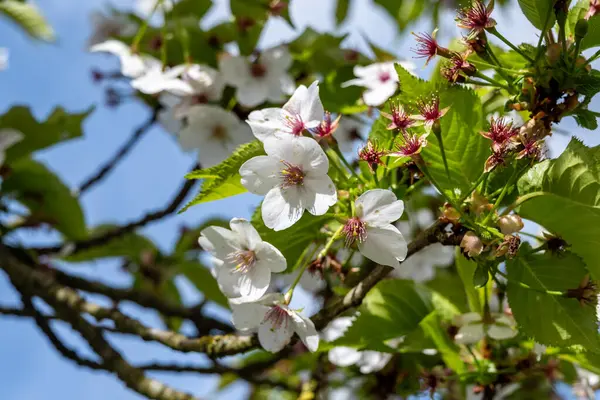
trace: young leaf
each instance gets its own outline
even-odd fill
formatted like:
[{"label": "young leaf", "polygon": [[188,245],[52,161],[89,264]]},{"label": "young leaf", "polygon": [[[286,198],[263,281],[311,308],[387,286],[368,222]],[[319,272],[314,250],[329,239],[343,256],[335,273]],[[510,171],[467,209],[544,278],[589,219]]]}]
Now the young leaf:
[{"label": "young leaf", "polygon": [[573,116],[579,126],[590,130],[594,130],[598,128],[597,115],[592,112],[586,109],[579,108]]},{"label": "young leaf", "polygon": [[44,122],[39,122],[32,114],[29,108],[25,106],[14,106],[4,114],[0,116],[0,129],[8,128],[18,130],[24,135],[24,139],[9,148],[6,153],[6,162],[10,163],[33,152],[53,145],[59,142],[74,139],[82,136],[82,123],[91,113],[94,109],[94,106],[80,113],[68,113],[61,107],[56,107]]},{"label": "young leaf", "polygon": [[334,344],[353,347],[374,349],[375,350],[385,348],[384,341],[405,335],[417,329],[422,320],[428,316],[434,309],[431,292],[425,287],[411,281],[395,280],[386,280],[379,283],[368,293],[359,309],[359,315],[345,333],[343,337],[337,340]]},{"label": "young leaf", "polygon": [[210,300],[224,307],[229,308],[227,299],[220,290],[217,282],[211,273],[209,269],[197,261],[186,261],[175,266],[176,270],[180,273],[187,279],[204,295],[206,299]]},{"label": "young leaf", "polygon": [[571,246],[571,250],[583,258],[592,275],[596,279],[600,278],[600,254],[598,250],[598,238],[600,238],[600,173],[598,147],[589,149],[577,139],[573,138],[567,148],[560,157],[549,162],[544,174],[527,174],[520,179],[519,184],[520,195],[531,194],[533,197],[523,203],[520,207],[519,215],[538,223],[552,232],[561,236]]},{"label": "young leaf", "polygon": [[[557,295],[545,294],[539,291],[564,291],[578,288],[587,273],[585,266],[582,260],[574,254],[568,253],[556,256],[549,252],[542,254],[526,254],[526,244],[517,257],[507,263],[508,283],[507,291],[509,304],[521,331],[542,344],[556,346],[580,345],[591,351],[600,351],[600,342],[597,329],[596,305],[582,305],[577,300]],[[531,289],[520,286],[515,282],[521,282],[531,287]]]},{"label": "young leaf", "polygon": [[460,373],[466,371],[466,366],[460,355],[460,350],[456,344],[451,340],[446,330],[442,327],[439,315],[434,311],[421,321],[420,325],[424,331],[425,335],[431,339],[448,367],[452,368],[455,372]]},{"label": "young leaf", "polygon": [[0,13],[12,20],[30,36],[36,39],[47,41],[51,41],[55,38],[53,29],[52,28],[41,14],[37,6],[31,3],[25,3],[21,1],[13,0],[5,0],[0,2]]},{"label": "young leaf", "polygon": [[588,30],[586,36],[582,40],[580,49],[583,50],[600,46],[600,15],[596,15],[591,17],[588,21]]},{"label": "young leaf", "polygon": [[347,16],[350,4],[350,0],[337,0],[336,12],[335,13],[336,21],[336,25],[338,26],[342,24],[346,18]]},{"label": "young leaf", "polygon": [[565,25],[565,30],[566,34],[570,39],[575,40],[574,34],[576,25],[579,20],[584,18],[589,8],[590,4],[590,0],[578,0],[576,4],[570,9],[567,17],[567,21]]},{"label": "young leaf", "polygon": [[[519,5],[523,13],[532,24],[539,30],[543,30],[545,26],[547,30],[554,25],[555,17],[553,7],[553,1],[549,0],[518,0]],[[548,23],[545,25],[545,24],[548,19]]]},{"label": "young leaf", "polygon": [[253,157],[265,154],[262,145],[263,144],[256,140],[243,145],[236,149],[231,156],[219,164],[209,168],[194,171],[186,175],[186,179],[203,179],[202,187],[199,194],[178,212],[184,212],[191,206],[202,203],[221,199],[246,192],[246,190],[241,183],[241,178],[239,174],[239,169],[244,162]]},{"label": "young leaf", "polygon": [[59,231],[67,238],[73,240],[83,239],[87,237],[87,231],[84,216],[78,200],[71,192],[69,188],[51,171],[41,163],[30,159],[22,159],[11,164],[9,176],[4,181],[2,185],[3,192],[13,195],[17,200],[29,209],[31,222],[47,223]]},{"label": "young leaf", "polygon": [[474,286],[473,279],[478,264],[471,260],[467,260],[460,250],[460,248],[457,248],[455,257],[457,270],[465,290],[470,310],[474,312],[480,312],[482,308],[480,298],[479,291]]}]

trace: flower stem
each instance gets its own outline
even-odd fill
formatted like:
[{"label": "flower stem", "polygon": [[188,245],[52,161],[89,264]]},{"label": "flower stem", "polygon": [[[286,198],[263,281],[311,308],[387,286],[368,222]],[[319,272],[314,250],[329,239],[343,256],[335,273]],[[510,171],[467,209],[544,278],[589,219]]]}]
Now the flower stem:
[{"label": "flower stem", "polygon": [[365,183],[369,183],[362,176],[357,174],[354,169],[349,163],[346,159],[341,151],[337,145],[335,146],[334,147],[334,151],[339,158],[346,167],[351,173],[353,175]]},{"label": "flower stem", "polygon": [[512,186],[514,182],[528,166],[526,164],[525,168],[520,169],[516,168],[512,175],[507,182],[490,211],[483,221],[483,226],[487,223],[499,206],[501,202],[504,198],[510,186]]},{"label": "flower stem", "polygon": [[[301,278],[309,263],[304,260],[311,246],[307,246],[303,251],[297,261],[293,268],[293,272],[302,266],[290,288],[286,293],[284,297],[285,303],[289,304],[293,295],[294,290]],[[316,249],[312,251],[314,255],[314,252]]]},{"label": "flower stem", "polygon": [[143,37],[148,27],[150,21],[158,8],[158,7],[162,5],[163,0],[157,0],[154,5],[147,17],[143,22],[135,36],[130,46],[133,52],[137,52],[139,43]]},{"label": "flower stem", "polygon": [[435,131],[435,128],[434,130],[434,134],[438,140],[441,154],[445,169],[449,181],[452,181],[449,170],[446,156],[442,137],[441,132],[442,131]]},{"label": "flower stem", "polygon": [[461,206],[467,198],[475,191],[481,182],[482,182],[486,175],[485,170],[479,177],[473,185],[458,202]]},{"label": "flower stem", "polygon": [[339,164],[336,158],[331,153],[331,151],[335,154],[335,149],[330,151],[329,149],[326,153],[329,159],[331,165],[333,165],[338,172],[346,179],[348,179],[348,176],[345,170]]},{"label": "flower stem", "polygon": [[498,32],[498,31],[495,27],[488,30],[488,31],[497,37],[508,46],[523,57],[524,58],[531,63],[534,63],[534,60],[513,44],[502,35]]},{"label": "flower stem", "polygon": [[547,31],[549,22],[553,12],[553,8],[549,6],[547,13],[544,24],[537,46],[537,51],[535,59],[535,61],[539,60],[540,56],[543,54],[543,50],[542,43]]},{"label": "flower stem", "polygon": [[550,194],[551,193],[540,191],[536,192],[533,192],[526,195],[520,197],[503,212],[503,215],[505,215],[519,206],[525,202],[533,198],[541,196]]},{"label": "flower stem", "polygon": [[476,72],[475,75],[475,76],[488,82],[494,85],[505,89],[510,92],[510,87],[499,82],[491,78],[480,72]]}]

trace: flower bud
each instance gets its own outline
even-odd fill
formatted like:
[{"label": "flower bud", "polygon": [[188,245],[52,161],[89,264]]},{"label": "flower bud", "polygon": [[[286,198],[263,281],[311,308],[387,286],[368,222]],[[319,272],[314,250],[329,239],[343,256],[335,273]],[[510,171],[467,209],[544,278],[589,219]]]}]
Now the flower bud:
[{"label": "flower bud", "polygon": [[479,237],[472,231],[468,231],[464,236],[460,244],[460,246],[466,254],[470,257],[474,257],[482,253],[483,249],[483,243]]},{"label": "flower bud", "polygon": [[522,221],[521,217],[515,214],[509,214],[511,215],[506,215],[499,218],[498,223],[500,230],[503,234],[508,235],[515,233],[523,229],[524,225],[523,221]]},{"label": "flower bud", "polygon": [[460,214],[458,210],[457,210],[448,203],[445,203],[444,206],[442,213],[441,219],[445,220],[454,224],[458,223],[461,215]]},{"label": "flower bud", "polygon": [[561,45],[558,43],[554,43],[549,45],[546,52],[546,56],[549,64],[553,65],[554,64],[559,60],[562,50]]}]

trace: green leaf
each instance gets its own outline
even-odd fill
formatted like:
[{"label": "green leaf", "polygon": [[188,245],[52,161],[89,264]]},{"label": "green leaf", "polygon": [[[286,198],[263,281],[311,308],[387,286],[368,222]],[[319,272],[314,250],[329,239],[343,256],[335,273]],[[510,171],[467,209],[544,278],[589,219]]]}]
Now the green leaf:
[{"label": "green leaf", "polygon": [[53,29],[47,22],[40,12],[36,5],[14,0],[5,0],[0,2],[0,12],[13,21],[29,35],[36,39],[47,41],[51,41],[55,38]]},{"label": "green leaf", "polygon": [[167,14],[167,18],[173,17],[174,18],[187,18],[192,17],[197,23],[206,13],[212,5],[212,0],[179,0]]},{"label": "green leaf", "polygon": [[178,271],[186,278],[204,295],[206,299],[210,300],[224,307],[228,308],[228,303],[227,299],[220,290],[216,280],[212,275],[209,269],[197,261],[186,261],[176,266],[176,270]]},{"label": "green leaf", "polygon": [[535,191],[535,195],[520,206],[520,215],[541,225],[550,231],[562,237],[571,246],[571,250],[583,258],[594,279],[600,279],[600,254],[598,250],[600,234],[600,147],[588,148],[577,139],[573,138],[561,156],[549,162],[543,176],[527,174],[520,179],[518,184],[521,196]]},{"label": "green leaf", "polygon": [[600,15],[595,15],[588,20],[588,31],[585,37],[582,39],[580,47],[581,51],[592,48],[600,46]]},{"label": "green leaf", "polygon": [[546,26],[546,30],[553,26],[555,19],[553,8],[553,0],[518,0],[519,5],[524,14],[527,18],[536,28],[540,30],[544,29],[544,25],[549,14],[550,18],[548,23]]},{"label": "green leaf", "polygon": [[[347,35],[336,36],[326,33],[321,34],[309,27],[304,30],[295,40],[289,43],[288,47],[294,58],[298,62],[308,64],[310,71],[320,72],[324,75],[328,75],[333,71],[340,67],[349,65],[345,58],[345,50],[341,48],[341,44]],[[306,69],[301,69],[298,73],[306,74]]]},{"label": "green leaf", "polygon": [[575,88],[578,92],[578,93],[588,97],[592,97],[600,91],[600,71],[594,69],[588,73],[584,73],[576,76],[574,80]]},{"label": "green leaf", "polygon": [[320,231],[323,226],[331,219],[329,216],[315,216],[305,211],[301,219],[291,227],[283,231],[278,232],[265,227],[262,217],[260,205],[253,215],[251,220],[252,224],[257,230],[263,241],[267,242],[273,245],[283,254],[287,261],[287,272],[291,272],[291,269],[301,255],[305,248],[315,241],[325,237]]},{"label": "green leaf", "polygon": [[480,288],[484,287],[487,283],[489,279],[489,275],[487,266],[483,265],[478,265],[477,268],[474,273],[473,278],[473,284],[476,288]]},{"label": "green leaf", "polygon": [[426,286],[436,292],[443,296],[461,313],[465,313],[469,311],[467,296],[461,279],[457,272],[450,272],[449,269],[438,269],[434,279],[425,283]]},{"label": "green leaf", "polygon": [[565,32],[568,37],[574,40],[574,36],[575,28],[577,21],[584,18],[589,8],[590,4],[590,0],[578,0],[576,4],[570,9],[567,17],[567,21],[565,25]]},{"label": "green leaf", "polygon": [[[569,289],[576,289],[587,273],[584,263],[579,257],[570,253],[563,254],[559,257],[547,252],[543,254],[526,254],[528,245],[524,245],[516,258],[507,262],[508,285],[507,290],[508,300],[514,316],[522,332],[531,337],[541,344],[565,347],[571,345],[581,345],[592,352],[600,350],[595,304],[582,306],[577,300],[555,295],[546,294],[532,289],[545,291],[565,291]],[[530,289],[519,286],[514,282],[521,282],[532,287]]]},{"label": "green leaf", "polygon": [[242,185],[239,170],[242,164],[252,157],[263,155],[265,154],[261,142],[256,140],[249,143],[242,145],[235,150],[231,156],[219,164],[209,168],[194,171],[186,175],[186,179],[203,179],[202,187],[199,194],[178,212],[184,212],[190,207],[194,205],[221,199],[243,193],[247,191]]},{"label": "green leaf", "polygon": [[473,286],[473,279],[475,272],[477,269],[477,263],[466,259],[459,248],[457,246],[455,259],[457,270],[465,290],[470,310],[474,312],[480,312],[482,309],[479,291]]},{"label": "green leaf", "polygon": [[338,26],[342,24],[347,17],[348,12],[350,3],[350,0],[337,0],[336,13],[335,11],[336,25]]},{"label": "green leaf", "polygon": [[31,112],[29,108],[25,106],[14,106],[4,114],[0,116],[0,129],[9,128],[19,131],[24,134],[24,139],[9,148],[6,153],[6,162],[10,163],[33,152],[53,145],[59,142],[70,140],[82,136],[82,123],[93,110],[94,106],[81,113],[68,113],[61,107],[55,108],[48,118],[43,122],[38,122]]},{"label": "green leaf", "polygon": [[237,41],[241,54],[245,55],[249,55],[256,49],[258,41],[268,17],[269,6],[268,1],[260,0],[249,1],[245,0],[230,0],[231,13],[235,16],[237,28]]},{"label": "green leaf", "polygon": [[450,339],[446,330],[442,327],[440,318],[437,313],[434,311],[421,321],[420,325],[426,336],[432,340],[447,366],[457,373],[461,373],[466,371],[466,366],[460,355],[460,350],[456,344]]},{"label": "green leaf", "polygon": [[5,193],[13,195],[16,199],[30,210],[32,221],[43,222],[47,223],[59,231],[67,238],[73,240],[83,239],[87,237],[87,231],[84,216],[78,200],[71,192],[69,188],[51,171],[41,163],[30,159],[22,159],[11,164],[9,174],[2,184],[2,188]]},{"label": "green leaf", "polygon": [[597,115],[592,112],[586,109],[578,108],[576,112],[573,116],[579,126],[590,130],[594,130],[598,128]]},{"label": "green leaf", "polygon": [[592,373],[600,375],[600,354],[596,353],[588,352],[579,352],[581,353],[560,354],[558,358],[565,360],[575,363],[587,370],[592,372]]},{"label": "green leaf", "polygon": [[411,281],[397,280],[384,280],[369,291],[359,309],[359,315],[341,338],[335,341],[335,345],[343,345],[353,347],[373,349],[385,349],[384,341],[406,335],[418,328],[420,323],[434,310],[431,291],[424,286],[415,283]]},{"label": "green leaf", "polygon": [[[119,257],[124,257],[133,262],[138,263],[149,254],[158,255],[159,251],[155,244],[150,239],[143,235],[132,232],[110,240],[102,245],[91,247],[64,258],[65,261],[72,262],[84,262],[97,259]],[[89,232],[88,237],[96,237],[113,230],[119,225],[104,224],[93,228]]]},{"label": "green leaf", "polygon": [[375,3],[383,7],[397,23],[400,30],[403,30],[413,22],[416,22],[427,6],[427,2],[423,0],[405,0],[401,1],[397,0],[375,0]]}]

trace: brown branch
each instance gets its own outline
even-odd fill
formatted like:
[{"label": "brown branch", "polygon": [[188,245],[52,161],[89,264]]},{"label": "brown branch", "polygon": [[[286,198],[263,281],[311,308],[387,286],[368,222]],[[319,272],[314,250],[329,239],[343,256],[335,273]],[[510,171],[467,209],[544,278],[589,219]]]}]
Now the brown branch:
[{"label": "brown branch", "polygon": [[[60,253],[64,255],[70,255],[97,246],[104,244],[115,238],[122,236],[150,223],[161,219],[177,211],[195,184],[195,180],[186,180],[169,204],[163,208],[146,214],[138,219],[127,224],[106,232],[98,236],[79,241],[45,247],[35,248],[30,249],[40,255],[46,255]],[[197,169],[199,165],[195,164],[191,170]]]},{"label": "brown branch", "polygon": [[103,180],[110,171],[132,150],[135,145],[154,124],[157,120],[159,109],[157,108],[152,111],[151,117],[137,128],[135,130],[127,142],[123,144],[121,148],[107,161],[104,164],[95,174],[91,176],[82,183],[77,190],[78,195],[80,196],[96,184]]},{"label": "brown branch", "polygon": [[194,396],[173,389],[156,380],[146,377],[143,371],[132,366],[116,351],[104,337],[102,330],[88,322],[82,316],[78,304],[87,304],[74,290],[58,284],[52,280],[43,280],[43,274],[25,267],[2,246],[0,248],[2,263],[2,267],[7,273],[13,284],[19,292],[32,296],[39,296],[57,311],[65,321],[69,322],[73,329],[79,333],[89,344],[92,349],[103,359],[102,365],[113,373],[131,389],[142,395],[154,400],[197,400]]}]

